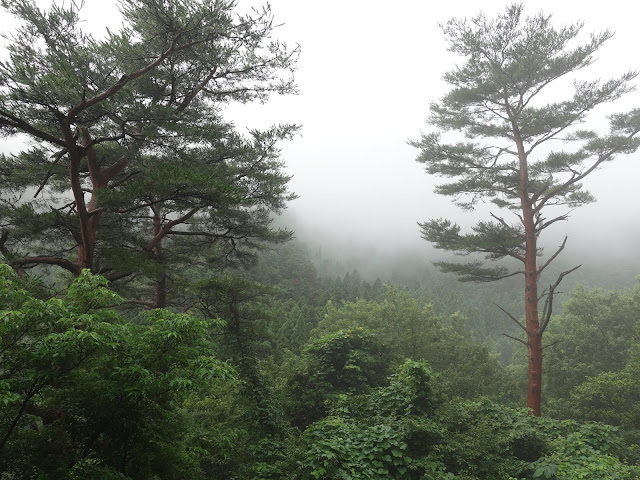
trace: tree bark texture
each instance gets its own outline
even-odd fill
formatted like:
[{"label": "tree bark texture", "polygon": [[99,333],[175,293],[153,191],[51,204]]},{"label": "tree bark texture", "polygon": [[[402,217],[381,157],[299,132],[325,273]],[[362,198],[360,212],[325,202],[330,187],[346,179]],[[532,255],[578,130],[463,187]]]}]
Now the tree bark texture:
[{"label": "tree bark texture", "polygon": [[520,178],[520,198],[526,248],[524,265],[525,277],[525,323],[528,353],[528,377],[527,406],[533,415],[541,416],[542,382],[542,342],[538,308],[538,279],[537,256],[537,240],[535,224],[533,203],[528,194],[528,163],[527,156],[517,123],[512,119],[513,132],[519,158]]}]

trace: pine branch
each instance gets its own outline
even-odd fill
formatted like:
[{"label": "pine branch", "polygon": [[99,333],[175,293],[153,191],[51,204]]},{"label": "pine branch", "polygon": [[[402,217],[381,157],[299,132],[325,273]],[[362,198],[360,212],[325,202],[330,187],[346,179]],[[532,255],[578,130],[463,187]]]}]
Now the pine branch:
[{"label": "pine branch", "polygon": [[525,341],[523,340],[513,336],[503,333],[503,335],[520,343],[528,347],[530,345]]},{"label": "pine branch", "polygon": [[[549,192],[542,199],[534,209],[534,213],[539,212],[548,201],[559,193],[565,191],[570,187],[582,180],[591,173],[604,162],[610,160],[613,156],[626,147],[612,148],[606,152],[599,155],[589,168],[578,174],[574,174],[571,179],[568,180]],[[626,140],[631,141],[640,131],[640,127],[634,129],[627,135]]]},{"label": "pine branch", "polygon": [[556,288],[557,288],[565,276],[580,268],[581,264],[569,270],[562,272],[558,277],[556,281],[553,285],[550,285],[548,295],[545,301],[545,304],[543,309],[541,326],[540,329],[540,335],[542,335],[546,329],[549,323],[552,314],[554,293]]},{"label": "pine branch", "polygon": [[514,322],[524,331],[526,332],[526,327],[509,312],[499,305],[497,303],[493,302],[493,304],[497,307],[504,313]]},{"label": "pine branch", "polygon": [[4,125],[12,127],[34,136],[37,138],[62,147],[67,147],[66,142],[56,137],[35,127],[26,121],[15,116],[4,110],[0,110],[0,126]]},{"label": "pine branch", "polygon": [[82,270],[78,264],[63,258],[52,256],[34,256],[30,257],[27,257],[11,260],[11,265],[15,265],[26,266],[30,264],[39,265],[39,264],[56,265],[76,275],[80,275]]},{"label": "pine branch", "polygon": [[183,223],[197,213],[202,208],[198,206],[193,208],[189,211],[180,217],[167,223],[161,229],[148,244],[144,247],[146,251],[152,251],[168,233],[170,233],[171,229],[176,225]]},{"label": "pine branch", "polygon": [[566,235],[562,243],[553,255],[537,270],[537,275],[539,276],[544,270],[560,253],[564,248],[568,237]]}]

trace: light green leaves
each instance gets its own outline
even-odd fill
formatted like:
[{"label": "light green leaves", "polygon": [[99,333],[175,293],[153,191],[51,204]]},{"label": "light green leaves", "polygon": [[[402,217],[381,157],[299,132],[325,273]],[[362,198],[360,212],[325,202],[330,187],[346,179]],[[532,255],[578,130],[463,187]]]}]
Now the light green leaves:
[{"label": "light green leaves", "polygon": [[[195,457],[181,457],[187,427],[176,425],[177,419],[192,420],[179,407],[188,395],[208,391],[217,383],[232,385],[237,375],[230,366],[215,357],[210,336],[215,321],[202,320],[191,315],[159,310],[133,316],[126,322],[113,308],[120,298],[106,287],[106,281],[85,271],[74,282],[63,297],[40,300],[20,287],[21,282],[6,265],[0,265],[0,298],[9,309],[0,311],[0,416],[6,420],[0,430],[0,469],[17,477],[25,477],[29,471],[45,475],[47,454],[59,456],[68,465],[94,472],[90,477],[108,478],[107,472],[122,470],[122,462],[140,465],[147,461],[158,465],[172,457],[177,464],[161,467],[166,471],[194,468]],[[122,456],[118,447],[127,441],[137,453]],[[82,451],[96,462],[93,466],[84,463],[77,452]],[[152,471],[154,467],[140,467]]]}]

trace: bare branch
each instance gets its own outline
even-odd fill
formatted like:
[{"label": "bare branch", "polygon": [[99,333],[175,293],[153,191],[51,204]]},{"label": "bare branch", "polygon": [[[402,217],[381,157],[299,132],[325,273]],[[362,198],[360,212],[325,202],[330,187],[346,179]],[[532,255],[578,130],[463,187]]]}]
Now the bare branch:
[{"label": "bare branch", "polygon": [[495,306],[501,310],[504,313],[513,321],[524,331],[526,332],[526,329],[524,325],[518,320],[509,312],[499,305],[497,303],[493,302]]},{"label": "bare branch", "polygon": [[559,254],[564,248],[568,237],[566,235],[562,243],[553,255],[537,270],[537,275],[539,276],[543,271]]},{"label": "bare branch", "polygon": [[503,335],[520,343],[521,343],[526,346],[529,347],[529,344],[525,341],[516,337],[503,333]]},{"label": "bare branch", "polygon": [[561,343],[561,340],[556,340],[558,341],[555,341],[542,347],[542,350],[547,349],[545,348],[551,347],[559,343]]},{"label": "bare branch", "polygon": [[545,229],[554,223],[567,220],[571,211],[567,213],[554,218],[548,221],[544,222],[545,221],[542,222],[538,225],[536,225],[536,230],[539,232]]},{"label": "bare branch", "polygon": [[562,272],[558,277],[555,283],[549,287],[549,292],[547,298],[546,298],[542,316],[542,320],[540,330],[540,335],[542,335],[546,329],[549,323],[552,312],[553,306],[553,299],[555,290],[559,285],[564,277],[569,274],[578,269],[582,265],[579,265],[569,270]]}]

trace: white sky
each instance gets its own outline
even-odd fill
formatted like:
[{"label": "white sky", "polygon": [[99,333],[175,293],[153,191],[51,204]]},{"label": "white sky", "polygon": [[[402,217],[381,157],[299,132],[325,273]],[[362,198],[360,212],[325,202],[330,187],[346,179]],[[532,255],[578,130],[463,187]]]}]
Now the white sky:
[{"label": "white sky", "polygon": [[[301,237],[330,235],[347,244],[361,240],[379,253],[424,245],[415,222],[443,216],[453,216],[462,224],[473,224],[473,218],[450,205],[448,199],[432,193],[436,179],[430,178],[415,161],[417,151],[405,143],[430,128],[425,124],[430,102],[438,100],[447,90],[441,76],[461,59],[448,53],[438,24],[452,17],[471,16],[482,9],[489,15],[504,10],[507,2],[455,0],[432,2],[424,0],[397,0],[393,3],[379,0],[270,0],[277,23],[284,23],[277,31],[275,38],[301,45],[302,52],[296,77],[300,92],[297,96],[274,98],[265,105],[231,106],[227,113],[241,127],[264,127],[276,123],[302,124],[302,136],[282,147],[282,156],[293,178],[290,188],[301,197],[291,204],[286,219],[293,219]],[[589,71],[593,78],[609,78],[631,69],[640,69],[638,15],[640,8],[627,0],[592,2],[531,0],[526,3],[526,13],[533,14],[541,10],[553,14],[557,25],[584,19],[586,33],[611,28],[616,34],[601,51],[599,60]],[[573,228],[594,230],[587,237],[571,238],[568,245],[625,241],[625,225],[638,226],[634,195],[640,169],[635,166],[640,159],[639,153],[630,158],[621,158],[593,176],[588,184],[600,201],[576,211],[570,221]],[[89,25],[102,25],[111,20],[115,7],[98,0],[86,0],[85,13]],[[640,107],[640,94],[635,92],[617,104],[614,111]],[[239,0],[240,8],[262,4],[257,0]],[[557,235],[563,235],[568,226],[556,226]]]}]

